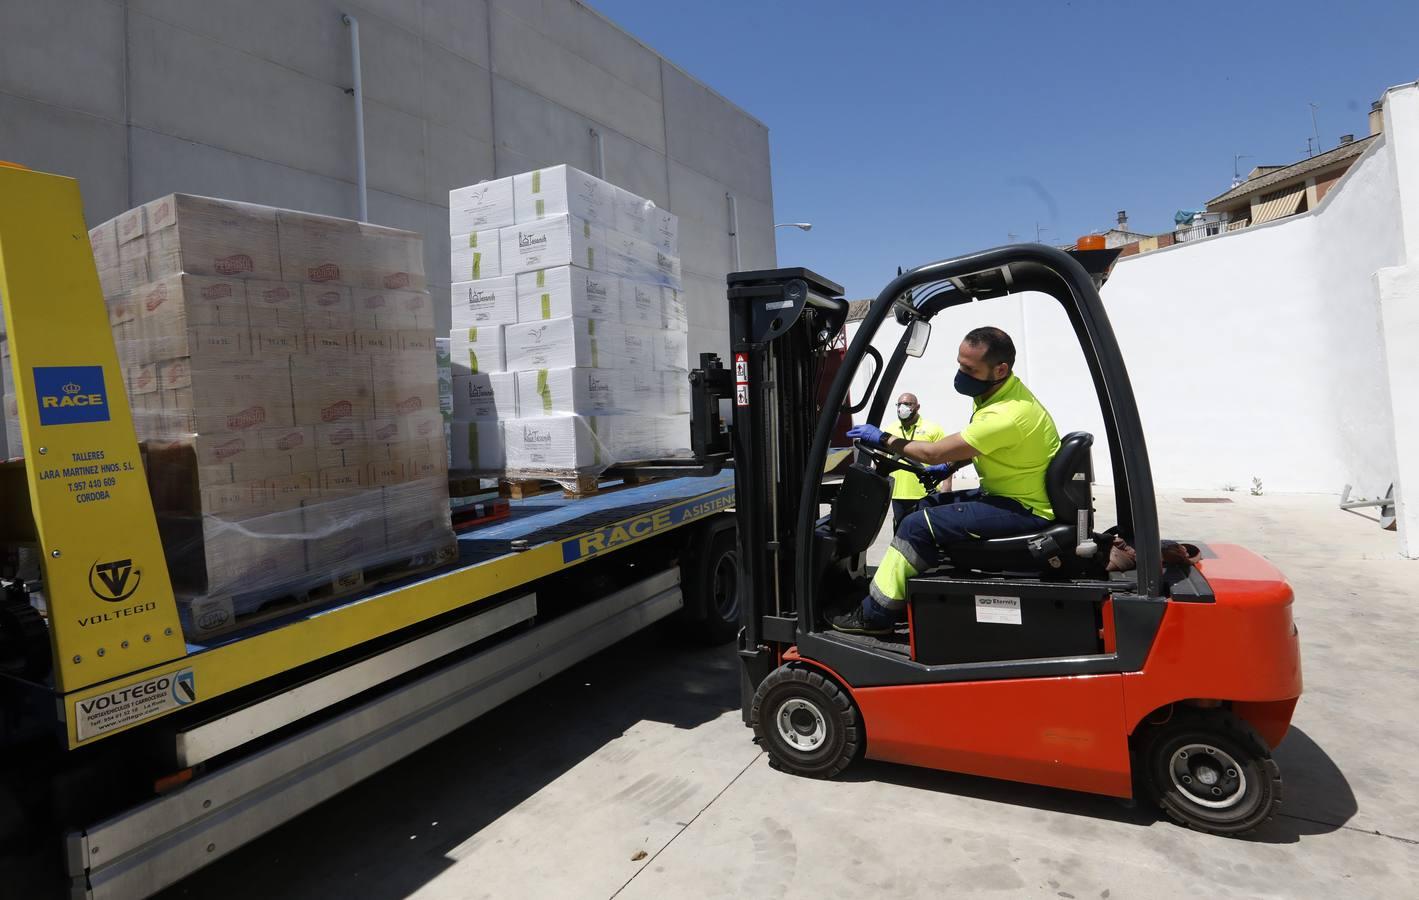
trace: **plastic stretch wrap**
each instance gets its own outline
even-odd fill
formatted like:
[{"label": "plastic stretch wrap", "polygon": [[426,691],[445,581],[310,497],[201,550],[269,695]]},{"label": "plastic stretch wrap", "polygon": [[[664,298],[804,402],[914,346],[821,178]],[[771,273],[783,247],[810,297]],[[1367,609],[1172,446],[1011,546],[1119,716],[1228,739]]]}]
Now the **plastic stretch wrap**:
[{"label": "plastic stretch wrap", "polygon": [[[647,200],[566,165],[512,176],[512,220],[508,220],[505,186],[490,181],[450,193],[450,232],[454,246],[453,329],[450,339],[454,394],[450,439],[451,468],[511,478],[551,478],[573,488],[615,463],[673,457],[688,454],[687,312],[680,289],[677,218]],[[479,262],[481,277],[469,278],[472,245],[485,246],[489,229],[499,228],[498,277],[490,277],[486,262]]]},{"label": "plastic stretch wrap", "polygon": [[96,227],[90,235],[138,435],[146,446],[150,489],[185,624],[193,635],[233,628],[258,611],[290,609],[360,587],[368,580],[446,560],[453,553],[446,480],[448,456],[439,387],[432,303],[424,288],[422,239],[418,234],[339,219],[207,198],[173,194]]},{"label": "plastic stretch wrap", "polygon": [[13,379],[12,366],[7,343],[0,334],[0,404],[3,408],[6,442],[5,457],[12,458],[23,456],[23,452],[17,401]]}]

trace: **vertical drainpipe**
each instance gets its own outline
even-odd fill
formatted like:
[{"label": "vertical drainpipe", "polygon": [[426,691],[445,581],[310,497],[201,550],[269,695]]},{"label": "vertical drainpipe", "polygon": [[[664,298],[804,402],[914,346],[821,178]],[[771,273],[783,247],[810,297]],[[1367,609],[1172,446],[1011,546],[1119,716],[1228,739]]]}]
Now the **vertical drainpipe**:
[{"label": "vertical drainpipe", "polygon": [[740,258],[740,249],[738,231],[737,204],[733,194],[727,192],[726,197],[728,205],[729,229],[729,234],[731,238],[732,266],[732,271],[740,271],[741,267]]},{"label": "vertical drainpipe", "polygon": [[359,221],[368,221],[367,175],[366,169],[362,79],[358,19],[347,13],[342,13],[341,20],[350,30],[353,90],[355,115],[357,180],[359,208]]},{"label": "vertical drainpipe", "polygon": [[606,178],[605,171],[604,141],[603,136],[599,130],[595,128],[590,128],[589,131],[593,141],[593,147],[595,155],[596,170],[595,175],[603,180]]}]

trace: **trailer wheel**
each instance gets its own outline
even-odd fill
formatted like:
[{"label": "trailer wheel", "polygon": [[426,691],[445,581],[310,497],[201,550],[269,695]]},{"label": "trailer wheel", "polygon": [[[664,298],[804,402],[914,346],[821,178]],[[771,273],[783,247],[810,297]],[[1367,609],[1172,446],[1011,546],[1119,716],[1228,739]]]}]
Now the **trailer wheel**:
[{"label": "trailer wheel", "polygon": [[760,744],[769,754],[770,762],[775,768],[805,777],[830,778],[838,774],[855,759],[862,743],[862,732],[858,711],[850,699],[835,683],[808,667],[791,664],[776,669],[761,683],[754,696],[750,713],[750,723]]},{"label": "trailer wheel", "polygon": [[731,522],[705,528],[694,540],[695,545],[681,565],[681,585],[684,601],[680,616],[681,630],[694,641],[708,645],[720,645],[736,637],[740,627],[739,577],[739,562],[736,526]]},{"label": "trailer wheel", "polygon": [[1271,818],[1281,799],[1282,785],[1280,772],[1264,742],[1253,730],[1231,713],[1221,710],[1206,714],[1180,710],[1170,722],[1154,730],[1145,741],[1141,755],[1149,787],[1159,805],[1174,821],[1200,831],[1227,836],[1246,834]]}]

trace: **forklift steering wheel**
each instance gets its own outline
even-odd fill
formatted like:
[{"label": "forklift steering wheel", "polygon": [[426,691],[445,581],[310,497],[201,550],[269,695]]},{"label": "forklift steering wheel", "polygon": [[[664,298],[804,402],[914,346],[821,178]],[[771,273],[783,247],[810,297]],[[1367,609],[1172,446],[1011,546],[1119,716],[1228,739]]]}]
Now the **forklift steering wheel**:
[{"label": "forklift steering wheel", "polygon": [[885,475],[897,469],[901,469],[912,472],[928,492],[933,492],[943,479],[939,475],[929,472],[924,464],[907,457],[893,454],[881,448],[868,445],[859,440],[854,440],[854,448],[870,458],[876,463],[877,471]]},{"label": "forklift steering wheel", "polygon": [[879,470],[885,473],[897,469],[905,469],[919,476],[927,475],[925,465],[913,459],[904,456],[893,454],[881,448],[866,444],[860,440],[854,440],[854,449],[871,457],[879,466]]}]

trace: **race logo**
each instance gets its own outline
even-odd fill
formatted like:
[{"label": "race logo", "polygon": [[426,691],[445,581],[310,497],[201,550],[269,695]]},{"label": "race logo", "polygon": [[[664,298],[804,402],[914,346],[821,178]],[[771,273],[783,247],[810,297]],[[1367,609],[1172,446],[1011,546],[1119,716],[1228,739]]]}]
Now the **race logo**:
[{"label": "race logo", "polygon": [[343,304],[344,298],[341,293],[335,291],[331,291],[320,294],[317,299],[317,305],[324,307],[336,306]]},{"label": "race logo", "polygon": [[389,275],[384,278],[384,285],[386,289],[395,290],[409,287],[411,283],[411,278],[408,272],[398,272]]},{"label": "race logo", "polygon": [[206,300],[214,300],[231,298],[233,294],[232,287],[230,283],[223,282],[203,287],[200,292],[202,298]]},{"label": "race logo", "polygon": [[102,366],[69,366],[43,367],[35,366],[33,372],[35,389],[40,401],[39,417],[41,426],[110,421]]},{"label": "race logo", "polygon": [[91,568],[89,576],[89,583],[91,591],[96,597],[107,602],[121,602],[132,596],[137,590],[141,581],[141,571],[135,569],[131,558],[104,562],[96,561]]},{"label": "race logo", "polygon": [[399,414],[404,415],[410,414],[416,412],[422,408],[422,399],[416,396],[404,399],[396,404],[396,410]]}]

